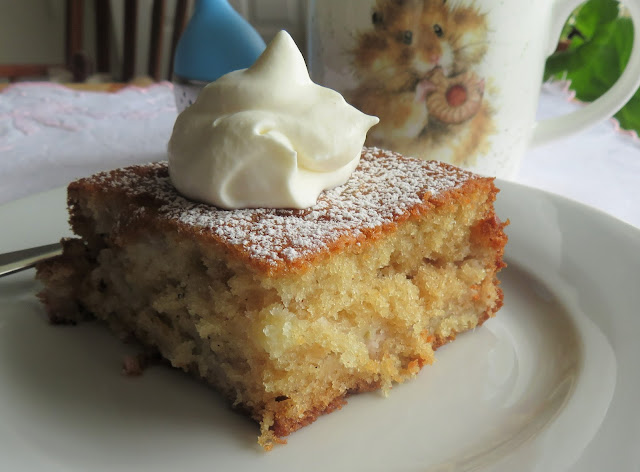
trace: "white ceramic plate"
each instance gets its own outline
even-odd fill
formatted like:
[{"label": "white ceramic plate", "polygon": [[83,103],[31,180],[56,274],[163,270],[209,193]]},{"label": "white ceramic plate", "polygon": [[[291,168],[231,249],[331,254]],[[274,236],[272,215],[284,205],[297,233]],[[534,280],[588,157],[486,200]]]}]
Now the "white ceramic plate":
[{"label": "white ceramic plate", "polygon": [[[120,375],[121,356],[133,349],[119,342],[101,327],[90,323],[73,327],[50,326],[35,296],[38,288],[32,271],[0,279],[0,469],[13,471],[232,470],[290,471],[297,470],[536,471],[637,471],[640,465],[640,312],[640,231],[611,217],[560,197],[503,181],[498,206],[500,216],[511,219],[507,257],[510,266],[502,273],[506,304],[496,318],[438,351],[436,365],[425,367],[418,378],[393,389],[388,399],[376,392],[351,398],[347,406],[290,436],[288,445],[266,454],[256,445],[257,425],[228,409],[215,392],[181,373],[164,367],[152,367],[139,379]],[[48,243],[67,233],[64,191],[60,189],[0,207],[0,252]]]}]

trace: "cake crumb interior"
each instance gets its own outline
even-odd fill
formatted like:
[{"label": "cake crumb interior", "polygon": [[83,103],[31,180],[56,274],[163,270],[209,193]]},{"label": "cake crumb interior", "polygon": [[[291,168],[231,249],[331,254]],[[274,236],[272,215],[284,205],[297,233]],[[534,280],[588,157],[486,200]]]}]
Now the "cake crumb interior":
[{"label": "cake crumb interior", "polygon": [[273,272],[247,262],[225,246],[169,230],[160,222],[146,221],[146,229],[120,233],[112,231],[123,222],[121,199],[105,200],[101,193],[85,192],[74,196],[74,230],[84,238],[67,241],[64,255],[39,269],[39,276],[48,285],[41,295],[54,319],[78,319],[88,314],[104,321],[122,335],[133,335],[142,343],[160,352],[171,364],[206,380],[262,425],[260,442],[267,450],[278,439],[313,421],[319,415],[340,407],[349,394],[382,388],[387,393],[393,384],[414,377],[424,365],[434,362],[434,349],[481,324],[498,310],[503,302],[496,275],[502,266],[502,252],[506,238],[492,208],[495,191],[487,192],[484,186],[470,186],[462,198],[446,199],[429,209],[427,217],[414,216],[400,221],[382,235],[358,240],[295,270]]}]

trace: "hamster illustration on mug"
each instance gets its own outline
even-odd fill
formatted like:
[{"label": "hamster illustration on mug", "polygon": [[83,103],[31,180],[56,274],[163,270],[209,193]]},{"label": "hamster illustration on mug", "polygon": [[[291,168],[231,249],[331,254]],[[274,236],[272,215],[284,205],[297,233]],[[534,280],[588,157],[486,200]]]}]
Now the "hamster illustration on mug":
[{"label": "hamster illustration on mug", "polygon": [[357,33],[355,47],[350,51],[353,67],[358,85],[346,93],[348,100],[363,112],[380,117],[380,123],[370,131],[366,144],[394,149],[404,154],[423,157],[427,154],[437,153],[449,162],[461,165],[469,165],[468,159],[489,146],[488,138],[495,132],[487,90],[489,84],[473,70],[484,58],[488,47],[486,14],[475,7],[444,0],[377,0],[372,13],[370,29]]}]

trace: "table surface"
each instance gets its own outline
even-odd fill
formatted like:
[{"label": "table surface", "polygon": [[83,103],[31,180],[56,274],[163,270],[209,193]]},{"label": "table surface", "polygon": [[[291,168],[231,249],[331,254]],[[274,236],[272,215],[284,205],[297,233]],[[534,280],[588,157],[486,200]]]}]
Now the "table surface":
[{"label": "table surface", "polygon": [[[121,84],[73,84],[68,87],[47,83],[0,84],[0,204],[55,187],[66,185],[72,179],[116,167],[165,159],[166,145],[176,115],[172,84],[163,82],[143,88]],[[640,229],[640,141],[635,134],[621,131],[614,120],[607,120],[585,131],[529,151],[524,156],[520,170],[514,181],[565,196],[602,210]],[[538,115],[539,119],[574,111],[583,105],[573,100],[565,84],[554,83],[542,85]]]},{"label": "table surface", "polygon": [[[97,92],[105,92],[109,93],[116,92],[127,86],[127,84],[123,83],[108,83],[70,83],[60,84],[69,89],[80,91]],[[0,83],[0,92],[4,90],[9,87],[15,86],[15,83]]]}]

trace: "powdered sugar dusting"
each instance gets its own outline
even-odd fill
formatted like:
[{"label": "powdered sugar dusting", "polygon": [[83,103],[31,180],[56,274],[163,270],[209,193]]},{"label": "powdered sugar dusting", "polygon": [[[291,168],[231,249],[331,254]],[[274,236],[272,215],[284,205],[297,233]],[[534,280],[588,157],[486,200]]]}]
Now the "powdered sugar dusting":
[{"label": "powdered sugar dusting", "polygon": [[[459,186],[473,175],[454,167],[434,162],[402,157],[394,153],[373,148],[365,148],[359,165],[347,183],[323,193],[313,207],[303,210],[281,209],[260,209],[224,210],[185,199],[177,193],[170,181],[166,162],[128,168],[94,175],[88,181],[103,186],[124,190],[127,195],[144,197],[139,204],[152,206],[159,216],[185,228],[210,235],[223,244],[252,259],[260,265],[274,266],[293,263],[322,252],[338,244],[358,241],[363,237],[372,234],[425,204],[428,198]],[[145,212],[143,206],[135,212]]]}]

